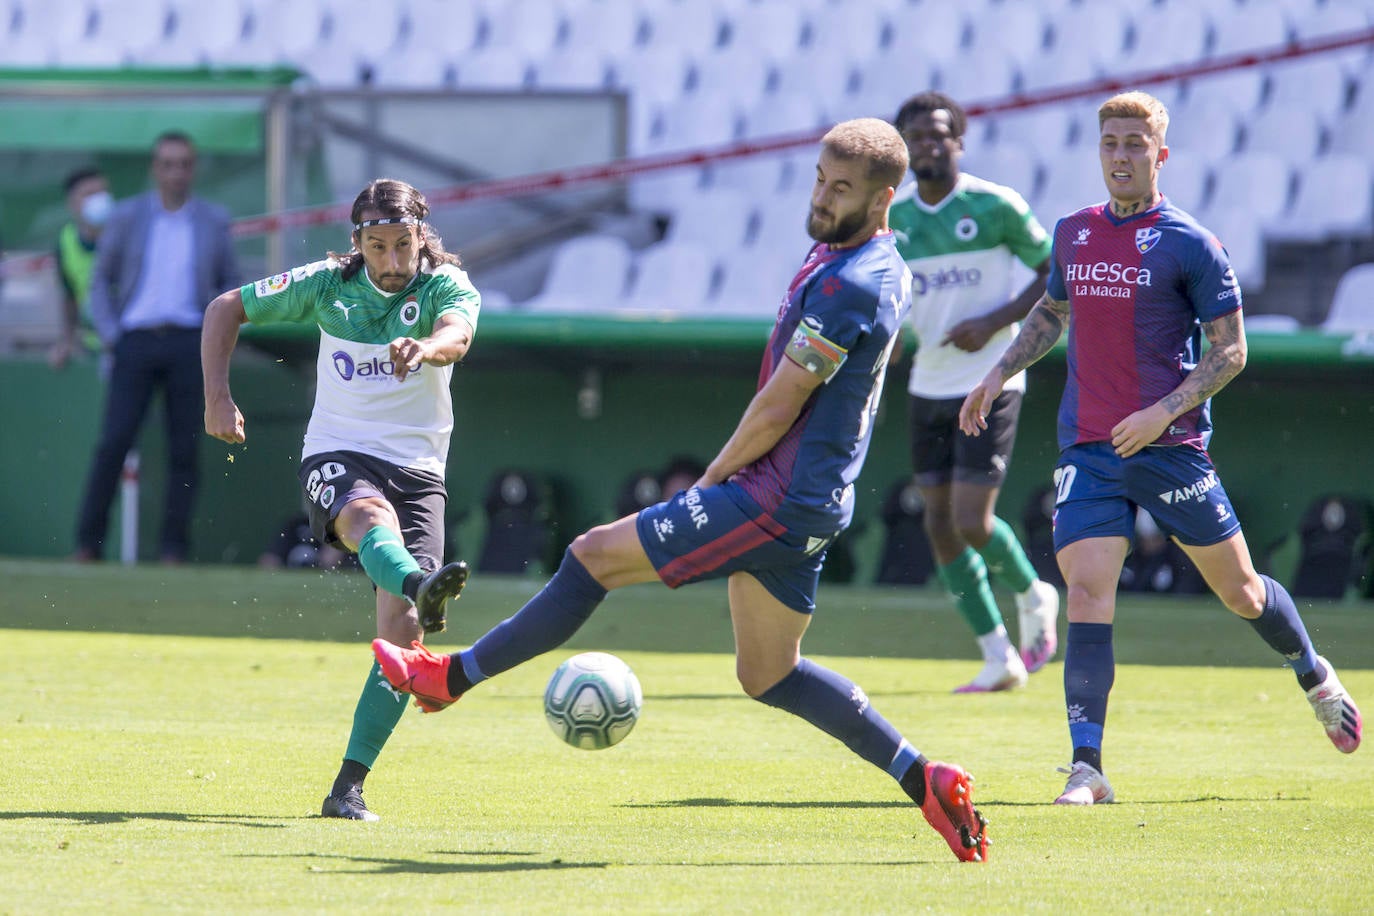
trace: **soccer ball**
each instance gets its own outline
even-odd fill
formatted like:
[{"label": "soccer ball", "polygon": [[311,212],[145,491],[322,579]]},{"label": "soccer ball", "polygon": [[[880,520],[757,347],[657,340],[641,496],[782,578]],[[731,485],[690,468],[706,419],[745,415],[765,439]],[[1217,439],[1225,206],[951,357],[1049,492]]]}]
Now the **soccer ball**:
[{"label": "soccer ball", "polygon": [[577,748],[590,750],[603,749],[618,743],[630,733],[638,719],[642,703],[641,685],[633,672],[619,657],[603,652],[587,652],[570,657],[558,667],[548,683],[544,697],[545,716],[550,727],[559,738]]}]

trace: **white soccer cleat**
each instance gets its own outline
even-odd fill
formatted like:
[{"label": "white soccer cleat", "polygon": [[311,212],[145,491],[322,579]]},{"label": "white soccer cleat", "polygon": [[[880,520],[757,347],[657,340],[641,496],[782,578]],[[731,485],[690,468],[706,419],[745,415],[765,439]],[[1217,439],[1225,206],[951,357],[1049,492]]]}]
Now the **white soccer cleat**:
[{"label": "white soccer cleat", "polygon": [[1105,804],[1114,802],[1114,792],[1106,777],[1089,763],[1081,761],[1072,764],[1072,769],[1057,768],[1058,772],[1068,774],[1068,779],[1064,790],[1054,803],[1061,805],[1082,805]]},{"label": "white soccer cleat", "polygon": [[1022,687],[1027,683],[1028,675],[1025,667],[1015,651],[1009,647],[1003,658],[988,660],[972,681],[955,689],[953,693],[977,693],[1003,691]]},{"label": "white soccer cleat", "polygon": [[1020,651],[1020,658],[1027,672],[1033,673],[1039,670],[1055,655],[1058,646],[1057,631],[1057,620],[1060,600],[1057,589],[1048,582],[1038,580],[1030,587],[1028,596],[1016,595],[1015,602],[1018,612]]},{"label": "white soccer cleat", "polygon": [[1306,692],[1307,698],[1333,744],[1343,753],[1351,753],[1359,747],[1362,734],[1362,717],[1357,707],[1339,680],[1333,666],[1319,655],[1318,660],[1327,672],[1325,679],[1319,684]]}]

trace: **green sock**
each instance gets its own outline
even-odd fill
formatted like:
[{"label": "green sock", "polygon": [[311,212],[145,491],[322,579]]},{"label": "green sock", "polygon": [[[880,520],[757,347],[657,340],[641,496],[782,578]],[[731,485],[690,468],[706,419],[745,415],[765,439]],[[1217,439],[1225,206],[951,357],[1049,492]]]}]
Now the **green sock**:
[{"label": "green sock", "polygon": [[378,588],[395,595],[405,598],[404,583],[408,576],[422,571],[419,564],[405,547],[399,535],[389,529],[379,525],[372,528],[364,535],[359,544],[358,554],[359,562],[368,576]]},{"label": "green sock", "polygon": [[379,663],[374,662],[355,710],[353,724],[345,754],[345,759],[356,761],[371,769],[379,754],[405,710],[407,697],[392,690],[381,670]]},{"label": "green sock", "polygon": [[955,600],[956,606],[977,636],[986,635],[1004,623],[988,583],[986,566],[982,558],[970,547],[951,563],[937,568],[939,577]]},{"label": "green sock", "polygon": [[1016,536],[1009,524],[999,517],[994,517],[991,537],[985,545],[977,550],[984,560],[988,571],[997,581],[1017,593],[1025,592],[1039,577]]}]

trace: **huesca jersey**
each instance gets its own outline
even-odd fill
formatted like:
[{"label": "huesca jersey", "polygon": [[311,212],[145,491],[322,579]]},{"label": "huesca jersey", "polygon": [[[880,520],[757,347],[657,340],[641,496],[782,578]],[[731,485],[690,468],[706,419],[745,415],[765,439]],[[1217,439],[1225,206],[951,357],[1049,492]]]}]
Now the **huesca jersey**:
[{"label": "huesca jersey", "polygon": [[[935,205],[926,204],[915,194],[892,205],[888,219],[897,237],[897,247],[913,274],[912,326],[918,342],[907,389],[912,395],[936,399],[962,397],[975,387],[996,363],[1019,329],[1015,323],[997,332],[981,350],[969,354],[951,344],[941,344],[949,330],[959,322],[1001,308],[1021,291],[1015,288],[1017,260],[1033,269],[1050,257],[1051,239],[1017,191],[963,172],[949,195]],[[1005,390],[1025,390],[1024,374],[1019,374],[1006,382]]]},{"label": "huesca jersey", "polygon": [[733,479],[783,527],[815,536],[828,536],[848,526],[854,509],[854,486],[868,451],[891,348],[910,305],[910,274],[895,248],[892,232],[883,231],[859,246],[835,250],[824,244],[814,245],[785,295],[761,365],[757,388],[761,390],[793,347],[802,324],[844,360],[836,371],[814,392],[792,426],[768,453],[736,473]]},{"label": "huesca jersey", "polygon": [[399,337],[429,337],[439,316],[457,313],[476,331],[481,297],[462,270],[450,265],[420,271],[406,288],[394,294],[380,290],[362,269],[345,281],[338,261],[328,258],[241,287],[246,317],[255,325],[283,322],[314,323],[320,329],[316,398],[304,439],[302,457],[340,449],[365,453],[403,467],[444,475],[453,421],[450,387],[453,366],[422,365],[398,382],[389,353],[389,342]]},{"label": "huesca jersey", "polygon": [[[1192,217],[1163,198],[1152,209],[1118,220],[1106,204],[1095,204],[1061,219],[1054,231],[1054,253],[1046,292],[1052,299],[1070,302],[1066,383],[1057,421],[1060,448],[1080,443],[1111,441],[1113,427],[1128,415],[1152,405],[1174,390],[1195,366],[1201,351],[1201,322],[1209,322],[1242,308],[1241,292],[1222,243]],[[1205,449],[1212,430],[1209,400],[1176,418],[1153,445],[1188,445]]]}]

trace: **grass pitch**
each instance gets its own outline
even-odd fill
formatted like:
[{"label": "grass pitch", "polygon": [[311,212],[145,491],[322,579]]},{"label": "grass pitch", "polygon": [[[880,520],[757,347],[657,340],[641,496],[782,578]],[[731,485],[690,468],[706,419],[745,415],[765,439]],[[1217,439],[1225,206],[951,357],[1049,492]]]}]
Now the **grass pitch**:
[{"label": "grass pitch", "polygon": [[[1374,908],[1374,773],[1367,748],[1347,757],[1331,748],[1292,679],[1251,631],[1212,600],[1140,599],[1123,601],[1117,627],[1118,669],[1104,758],[1120,802],[1090,810],[1052,807],[1069,753],[1058,663],[1015,694],[953,697],[948,691],[977,670],[970,637],[936,591],[824,587],[807,654],[851,676],[920,750],[970,768],[995,843],[987,866],[958,864],[891,780],[806,724],[742,697],[734,681],[724,587],[638,588],[616,593],[567,647],[485,684],[441,715],[406,714],[366,788],[380,824],[356,824],[318,818],[370,660],[371,593],[361,576],[216,568],[161,570],[1,561],[0,630],[8,652],[0,677],[0,912],[327,911],[908,913],[913,912],[1367,912]],[[545,678],[571,650],[595,648],[617,652],[637,670],[646,694],[643,719],[621,746],[595,753],[569,749],[550,733],[539,711]],[[1366,711],[1374,710],[1374,605],[1351,603],[1305,609],[1309,629]],[[516,608],[541,582],[477,575],[450,614],[450,631],[434,648],[455,648]]]}]

